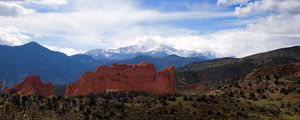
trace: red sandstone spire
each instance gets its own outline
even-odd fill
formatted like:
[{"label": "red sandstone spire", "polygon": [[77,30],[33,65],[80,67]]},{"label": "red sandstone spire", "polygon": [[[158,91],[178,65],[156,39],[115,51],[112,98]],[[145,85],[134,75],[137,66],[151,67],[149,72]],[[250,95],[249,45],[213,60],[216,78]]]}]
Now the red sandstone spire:
[{"label": "red sandstone spire", "polygon": [[34,95],[49,96],[53,95],[53,87],[51,83],[45,84],[43,84],[41,80],[40,80],[38,76],[28,76],[24,81],[19,84],[18,84],[11,88],[8,88],[4,89],[4,93],[9,94],[15,93],[23,95]]}]

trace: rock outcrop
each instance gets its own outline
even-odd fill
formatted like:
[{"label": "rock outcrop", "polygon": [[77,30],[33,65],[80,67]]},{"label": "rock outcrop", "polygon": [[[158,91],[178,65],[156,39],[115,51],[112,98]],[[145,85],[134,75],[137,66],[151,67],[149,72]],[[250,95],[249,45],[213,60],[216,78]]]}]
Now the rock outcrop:
[{"label": "rock outcrop", "polygon": [[138,64],[114,64],[110,67],[111,66],[101,66],[97,68],[95,72],[87,72],[83,75],[81,77],[78,81],[73,84],[66,86],[65,96],[71,96],[86,95],[90,93],[94,93],[106,91],[140,91],[149,92],[155,94],[173,94],[174,92],[173,84],[174,76],[174,67],[166,67],[163,71],[157,72],[154,65],[146,62]]},{"label": "rock outcrop", "polygon": [[50,83],[46,84],[42,83],[42,82],[38,76],[28,76],[24,81],[19,84],[18,84],[11,88],[5,88],[3,92],[7,94],[12,94],[29,95],[34,95],[49,96],[53,95],[53,85]]}]

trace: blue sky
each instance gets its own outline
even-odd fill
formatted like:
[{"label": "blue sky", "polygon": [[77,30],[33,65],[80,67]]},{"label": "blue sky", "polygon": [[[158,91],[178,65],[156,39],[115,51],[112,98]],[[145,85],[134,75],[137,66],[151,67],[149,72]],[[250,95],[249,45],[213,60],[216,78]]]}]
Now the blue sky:
[{"label": "blue sky", "polygon": [[[142,9],[155,9],[165,13],[180,12],[229,12],[234,9],[233,6],[223,7],[225,6],[219,6],[216,4],[218,0],[161,0],[163,1],[157,0],[144,0],[139,2],[138,1],[137,6]],[[196,19],[192,18],[188,19],[180,19],[176,20],[164,21],[160,24],[166,24],[174,26],[181,28],[196,30],[197,31],[206,33],[210,31],[214,31],[220,29],[235,27],[237,26],[227,25],[221,25],[217,23],[223,22],[229,20],[234,20],[237,18],[235,17],[219,17],[221,18],[216,18]]]},{"label": "blue sky", "polygon": [[0,44],[9,45],[21,45],[30,41],[35,41],[52,50],[60,51],[70,55],[78,53],[83,53],[89,50],[99,48],[103,49],[116,48],[131,45],[140,44],[149,40],[169,45],[178,49],[215,52],[219,56],[234,56],[241,57],[260,52],[291,46],[300,45],[300,0],[23,0],[21,1],[0,1]]}]

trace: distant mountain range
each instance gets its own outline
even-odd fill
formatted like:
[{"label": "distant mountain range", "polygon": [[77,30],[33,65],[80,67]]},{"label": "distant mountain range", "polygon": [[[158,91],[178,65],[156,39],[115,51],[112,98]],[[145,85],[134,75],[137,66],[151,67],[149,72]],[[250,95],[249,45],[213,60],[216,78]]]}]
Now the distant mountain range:
[{"label": "distant mountain range", "polygon": [[190,63],[197,62],[205,60],[207,60],[207,58],[188,57],[181,57],[176,55],[172,55],[161,57],[155,57],[144,55],[140,55],[131,59],[117,60],[112,60],[107,63],[109,65],[113,64],[111,63],[116,63],[133,64],[137,64],[145,61],[151,63],[155,65],[156,69],[161,70],[166,66],[175,66],[173,67],[178,68]]},{"label": "distant mountain range", "polygon": [[45,82],[51,82],[57,84],[65,84],[73,81],[79,78],[80,75],[86,71],[95,69],[94,68],[98,65],[102,63],[97,61],[91,57],[86,55],[79,55],[70,57],[62,53],[58,52],[52,51],[34,42],[30,42],[30,43],[20,46],[11,47],[11,46],[0,45],[0,78],[6,86],[10,86],[21,81],[26,77],[30,75],[38,75]]},{"label": "distant mountain range", "polygon": [[2,81],[5,86],[10,86],[20,82],[26,77],[30,75],[37,75],[45,82],[51,82],[56,85],[62,85],[73,82],[79,79],[80,75],[87,71],[93,71],[97,66],[104,65],[110,65],[113,63],[127,63],[134,64],[142,62],[146,62],[153,63],[157,69],[161,70],[166,66],[171,65],[176,67],[180,67],[193,62],[207,60],[207,57],[182,57],[175,55],[171,55],[165,54],[165,56],[161,55],[160,57],[156,56],[142,55],[136,55],[131,57],[127,57],[124,54],[124,59],[119,56],[121,58],[117,59],[108,57],[95,59],[89,55],[81,54],[70,56],[64,54],[59,52],[52,51],[42,46],[35,42],[31,42],[21,46],[13,46],[0,45],[0,81]]},{"label": "distant mountain range", "polygon": [[143,62],[148,62],[154,64],[158,70],[162,70],[164,67],[172,65],[173,66],[177,68],[182,66],[193,62],[197,62],[205,60],[214,59],[216,55],[212,52],[201,52],[186,50],[179,50],[174,48],[169,45],[168,45],[151,40],[149,40],[137,45],[133,45],[116,49],[99,49],[91,50],[85,53],[85,54],[90,56],[98,60],[107,61],[103,64],[110,65],[116,63],[133,64],[137,64]]},{"label": "distant mountain range", "polygon": [[37,75],[45,82],[51,82],[55,85],[64,85],[68,83],[71,83],[79,79],[79,76],[88,71],[94,71],[98,65],[110,65],[114,63],[123,63],[136,64],[142,62],[148,62],[154,64],[158,70],[160,70],[167,66],[171,65],[176,67],[176,75],[175,86],[194,84],[199,84],[211,86],[216,86],[237,80],[248,74],[252,70],[264,67],[274,66],[300,62],[300,46],[280,49],[268,52],[257,54],[242,58],[224,58],[209,60],[210,57],[183,57],[176,55],[172,55],[164,54],[167,56],[158,56],[151,54],[154,56],[146,55],[135,55],[125,59],[104,58],[100,59],[101,58],[96,59],[88,55],[82,54],[68,56],[59,52],[52,51],[34,42],[29,43],[21,46],[13,46],[0,45],[0,81],[6,86],[10,86],[20,82],[26,77],[32,75]]},{"label": "distant mountain range", "polygon": [[91,50],[85,53],[86,54],[91,56],[96,59],[101,60],[101,59],[118,60],[131,59],[139,55],[157,57],[164,57],[170,55],[175,55],[183,57],[194,57],[202,59],[212,59],[216,58],[214,53],[209,51],[203,52],[199,52],[191,50],[179,50],[167,45],[163,44],[153,41],[149,40],[149,41],[142,43],[142,44],[123,47],[116,49],[99,49]]}]

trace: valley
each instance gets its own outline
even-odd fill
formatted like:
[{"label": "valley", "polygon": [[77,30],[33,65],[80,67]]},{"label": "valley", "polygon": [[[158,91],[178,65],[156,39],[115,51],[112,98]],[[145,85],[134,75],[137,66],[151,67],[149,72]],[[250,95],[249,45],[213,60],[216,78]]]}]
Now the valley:
[{"label": "valley", "polygon": [[[81,95],[64,96],[62,92],[66,91],[66,86],[54,87],[53,95],[49,97],[37,95],[1,94],[0,101],[0,118],[7,119],[64,119],[68,120],[77,119],[129,119],[127,120],[138,119],[217,119],[283,119],[296,120],[300,119],[300,76],[299,47],[290,47],[267,52],[254,55],[243,58],[224,58],[192,63],[176,69],[173,83],[174,85],[175,93],[159,94],[131,89],[119,91],[113,91],[91,92]],[[115,64],[110,68],[104,66],[99,67],[95,73],[89,72],[84,77],[93,76],[93,80],[100,78],[105,79],[122,80],[118,75],[125,77],[128,72],[116,72],[115,76],[113,72],[108,72],[111,76],[102,70],[106,69],[135,70],[145,71],[143,67],[139,68],[131,67],[125,64],[118,66]],[[90,89],[93,87],[82,87],[75,90],[83,90]],[[140,75],[144,76],[152,73],[149,71],[141,74]],[[142,63],[136,66],[148,66],[147,63]],[[127,84],[138,85],[127,80]],[[108,76],[107,78],[99,76],[101,74]],[[90,81],[86,81],[79,84],[85,84]],[[112,84],[105,82],[108,86]],[[135,77],[139,77],[139,72]],[[83,78],[88,80],[90,78]]]}]

